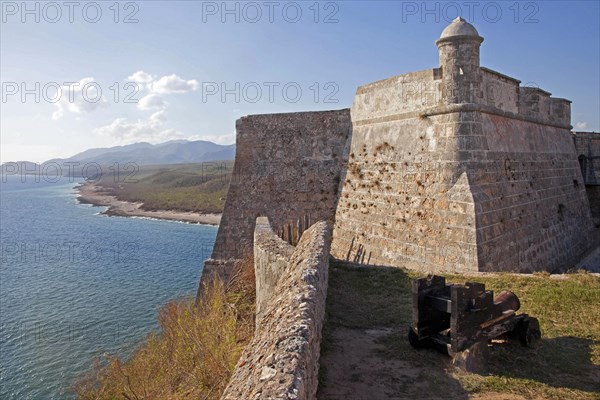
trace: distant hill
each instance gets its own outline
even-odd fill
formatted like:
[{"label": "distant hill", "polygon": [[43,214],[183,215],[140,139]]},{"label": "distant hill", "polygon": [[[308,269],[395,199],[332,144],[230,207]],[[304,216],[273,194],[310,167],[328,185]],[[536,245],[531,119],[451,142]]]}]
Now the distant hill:
[{"label": "distant hill", "polygon": [[[121,146],[89,149],[68,158],[48,160],[41,164],[24,161],[2,163],[1,168],[2,177],[13,175],[19,176],[24,175],[44,175],[53,180],[57,173],[64,176],[84,176],[94,179],[97,169],[93,168],[86,170],[87,176],[82,172],[85,166],[95,162],[100,165],[104,174],[108,173],[104,166],[112,166],[116,163],[124,167],[127,163],[134,163],[140,166],[155,166],[166,165],[195,164],[218,161],[229,161],[235,159],[235,145],[221,145],[206,141],[175,140],[154,145],[144,142]],[[79,165],[67,164],[69,162],[79,163]]]},{"label": "distant hill", "polygon": [[[154,146],[149,143],[143,142],[122,146],[118,146],[106,148],[99,148],[89,149],[75,155],[65,160],[74,161],[78,161],[100,157],[104,154],[109,153],[126,153],[132,151],[144,149],[150,149]],[[48,161],[64,160],[62,159],[54,159],[52,160],[48,160]]]},{"label": "distant hill", "polygon": [[172,164],[195,163],[225,160],[232,160],[235,156],[235,145],[221,145],[207,141],[196,141],[176,140],[154,145],[142,142],[129,145],[106,148],[89,149],[66,159],[54,159],[46,162],[72,162],[89,163],[93,162],[103,165],[111,165],[115,163],[123,164],[131,162],[141,165],[153,165]]}]

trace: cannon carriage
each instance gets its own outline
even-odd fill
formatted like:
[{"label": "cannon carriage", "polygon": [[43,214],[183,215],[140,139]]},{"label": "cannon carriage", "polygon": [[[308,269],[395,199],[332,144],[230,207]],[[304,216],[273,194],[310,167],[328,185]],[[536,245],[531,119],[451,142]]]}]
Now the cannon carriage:
[{"label": "cannon carriage", "polygon": [[[429,277],[414,280],[412,288],[413,304],[413,319],[408,335],[409,343],[416,348],[434,348],[456,359],[468,360],[468,356],[475,348],[477,354],[483,354],[483,365],[487,354],[487,345],[490,340],[505,335],[519,339],[522,345],[532,347],[540,340],[541,334],[538,320],[524,313],[516,314],[521,305],[518,297],[510,291],[504,291],[494,298],[493,290],[485,290],[485,284],[470,282],[463,284],[447,284],[443,276],[427,276]],[[463,369],[474,369],[467,366]]]}]

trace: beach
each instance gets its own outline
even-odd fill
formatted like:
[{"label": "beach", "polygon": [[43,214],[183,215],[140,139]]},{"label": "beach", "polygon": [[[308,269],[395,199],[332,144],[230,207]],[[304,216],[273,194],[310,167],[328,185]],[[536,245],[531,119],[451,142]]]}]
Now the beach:
[{"label": "beach", "polygon": [[200,224],[219,225],[222,214],[202,214],[190,212],[167,210],[156,210],[150,211],[141,209],[142,203],[134,203],[120,200],[108,193],[100,186],[91,181],[83,183],[75,188],[78,192],[78,201],[83,204],[89,204],[97,206],[105,206],[109,208],[100,214],[111,216],[152,218]]}]

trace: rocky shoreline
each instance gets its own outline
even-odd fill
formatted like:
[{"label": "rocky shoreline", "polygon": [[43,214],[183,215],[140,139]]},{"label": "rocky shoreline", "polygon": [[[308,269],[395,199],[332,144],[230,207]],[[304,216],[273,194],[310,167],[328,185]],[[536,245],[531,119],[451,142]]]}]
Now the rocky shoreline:
[{"label": "rocky shoreline", "polygon": [[96,206],[104,206],[109,208],[100,214],[109,216],[138,217],[169,220],[190,223],[214,225],[219,225],[222,214],[202,214],[190,212],[169,210],[163,210],[149,211],[141,209],[142,203],[135,203],[119,200],[114,196],[107,193],[102,187],[97,185],[93,182],[85,182],[75,188],[78,193],[77,199],[80,204],[90,204]]}]

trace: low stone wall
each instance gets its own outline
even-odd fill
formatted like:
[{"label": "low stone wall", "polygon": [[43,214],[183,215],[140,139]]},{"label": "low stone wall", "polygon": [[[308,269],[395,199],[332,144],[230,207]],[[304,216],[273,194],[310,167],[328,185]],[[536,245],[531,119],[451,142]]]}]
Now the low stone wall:
[{"label": "low stone wall", "polygon": [[259,217],[256,222],[256,226],[254,234],[254,260],[256,283],[256,324],[258,328],[261,319],[266,311],[271,297],[280,278],[285,271],[294,252],[294,247],[276,236],[271,227],[267,217]]},{"label": "low stone wall", "polygon": [[[314,399],[317,391],[321,334],[324,319],[328,277],[330,229],[326,222],[318,222],[306,230],[287,263],[281,263],[283,269],[277,282],[273,288],[269,283],[258,289],[266,293],[257,293],[257,299],[262,296],[264,303],[264,312],[255,332],[254,338],[242,354],[222,399]],[[270,255],[277,254],[275,262],[280,263],[279,256],[288,250],[282,250],[267,231],[268,223],[265,219],[258,219],[255,237],[259,240],[257,246],[260,260],[257,264],[257,282],[265,282],[260,275],[268,271],[264,264]],[[271,247],[268,243],[276,245],[273,252],[268,251]],[[267,243],[261,242],[265,238]]]}]

